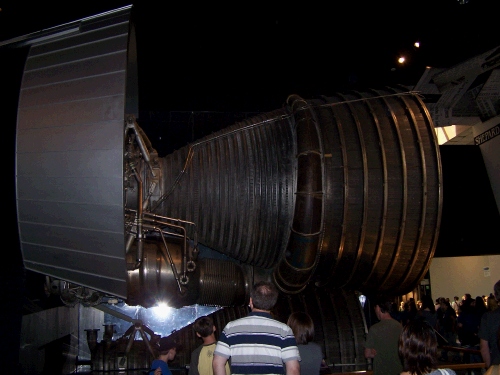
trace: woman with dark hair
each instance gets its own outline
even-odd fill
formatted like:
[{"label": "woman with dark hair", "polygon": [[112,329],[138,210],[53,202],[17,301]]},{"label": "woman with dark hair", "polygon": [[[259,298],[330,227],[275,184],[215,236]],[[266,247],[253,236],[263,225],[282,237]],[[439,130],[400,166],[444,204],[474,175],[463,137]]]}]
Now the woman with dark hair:
[{"label": "woman with dark hair", "polygon": [[313,320],[306,312],[294,312],[289,317],[287,324],[293,331],[297,344],[301,358],[300,367],[300,375],[319,375],[321,366],[325,366],[323,359],[324,357],[320,345],[313,341],[315,333]]},{"label": "woman with dark hair", "polygon": [[456,375],[454,371],[450,369],[439,369],[437,355],[437,339],[433,329],[425,320],[417,319],[410,322],[404,327],[399,340],[399,355],[403,364],[403,371],[401,375]]}]

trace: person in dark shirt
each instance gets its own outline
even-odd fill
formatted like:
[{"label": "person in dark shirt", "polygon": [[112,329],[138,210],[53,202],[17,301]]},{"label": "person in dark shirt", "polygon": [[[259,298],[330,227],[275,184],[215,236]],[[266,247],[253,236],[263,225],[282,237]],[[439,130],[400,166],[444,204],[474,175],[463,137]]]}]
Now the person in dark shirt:
[{"label": "person in dark shirt", "polygon": [[[440,306],[437,312],[437,330],[440,335],[447,341],[446,346],[457,346],[456,323],[456,314],[454,310],[449,303],[444,298],[440,298]],[[448,350],[444,348],[441,352],[441,356],[439,359],[442,361],[448,361]]]},{"label": "person in dark shirt", "polygon": [[390,313],[392,310],[392,300],[387,296],[376,296],[373,303],[375,307],[375,313],[379,322],[370,326],[366,339],[364,353],[366,359],[373,358],[373,375],[379,375],[397,374],[402,371],[402,366],[398,356],[398,342],[402,327],[401,323],[394,319]]},{"label": "person in dark shirt", "polygon": [[[500,309],[499,308],[485,313],[482,316],[478,334],[480,341],[480,349],[483,360],[487,367],[500,364],[500,349],[498,343],[498,332],[500,328]],[[500,279],[494,284],[494,295],[497,301],[500,301]]]},{"label": "person in dark shirt", "polygon": [[462,346],[472,347],[479,344],[479,339],[477,335],[479,327],[480,320],[475,312],[474,307],[471,302],[471,300],[464,300],[462,304],[459,308],[459,314],[457,318],[457,332],[459,341]]}]

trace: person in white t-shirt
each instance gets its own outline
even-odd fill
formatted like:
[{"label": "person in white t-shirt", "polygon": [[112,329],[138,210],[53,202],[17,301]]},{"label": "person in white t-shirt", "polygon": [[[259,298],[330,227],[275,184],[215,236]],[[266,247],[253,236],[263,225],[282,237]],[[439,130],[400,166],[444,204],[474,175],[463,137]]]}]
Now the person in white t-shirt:
[{"label": "person in white t-shirt", "polygon": [[459,298],[458,296],[454,296],[454,300],[451,304],[452,308],[454,309],[456,314],[458,315],[459,313]]}]

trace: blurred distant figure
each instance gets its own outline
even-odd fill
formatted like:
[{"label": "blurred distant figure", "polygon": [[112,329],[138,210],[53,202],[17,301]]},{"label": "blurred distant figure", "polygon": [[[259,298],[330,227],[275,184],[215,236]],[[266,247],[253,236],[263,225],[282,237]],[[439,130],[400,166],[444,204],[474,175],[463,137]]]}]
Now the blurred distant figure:
[{"label": "blurred distant figure", "polygon": [[[500,364],[500,351],[498,341],[498,333],[500,325],[500,309],[498,309],[484,313],[481,320],[478,334],[480,341],[480,349],[483,360],[487,367]],[[500,279],[494,284],[494,294],[496,301],[500,301]]]},{"label": "blurred distant figure", "polygon": [[[484,375],[496,375],[500,374],[500,365],[496,364],[498,365],[491,365],[487,370]],[[500,347],[500,326],[497,332],[497,346]]]},{"label": "blurred distant figure", "polygon": [[398,343],[400,334],[402,330],[402,325],[390,315],[392,308],[392,300],[384,296],[379,296],[374,299],[375,313],[379,321],[370,327],[366,339],[364,352],[365,358],[373,358],[373,375],[388,375],[397,374],[402,371],[402,366],[398,354]]},{"label": "blurred distant figure", "polygon": [[440,300],[444,297],[440,297],[436,299],[435,302],[435,307],[436,313],[440,307]]},{"label": "blurred distant figure", "polygon": [[452,308],[454,309],[456,314],[458,315],[459,311],[459,305],[460,303],[459,298],[458,296],[454,296],[454,299],[452,303],[451,304]]},{"label": "blurred distant figure", "polygon": [[464,300],[459,309],[459,314],[457,318],[457,329],[458,339],[462,346],[472,347],[479,344],[478,332],[480,320],[476,314],[471,300]]},{"label": "blurred distant figure", "polygon": [[491,294],[487,297],[487,309],[488,311],[492,311],[498,308],[498,302],[497,302],[493,293],[489,293]]},{"label": "blurred distant figure", "polygon": [[412,321],[404,327],[399,339],[398,346],[398,352],[403,364],[403,371],[401,375],[442,375],[446,374],[451,375],[457,375],[452,369],[438,369],[437,350],[437,339],[433,328],[426,322],[420,319],[417,319]]},{"label": "blurred distant figure", "polygon": [[[446,340],[449,346],[457,346],[456,325],[456,316],[455,312],[451,307],[450,303],[443,298],[440,298],[440,306],[437,312],[437,330],[442,337]],[[442,349],[440,360],[444,361],[448,361],[448,350]]]},{"label": "blurred distant figure", "polygon": [[477,296],[475,300],[474,307],[474,311],[479,321],[481,320],[483,314],[488,311],[485,303],[483,298],[481,296]]},{"label": "blurred distant figure", "polygon": [[402,324],[402,325],[406,323],[409,319],[409,305],[407,300],[406,302],[402,302],[402,307],[400,311],[399,310],[397,314],[392,314],[392,317]]},{"label": "blurred distant figure", "polygon": [[295,336],[301,359],[300,366],[300,375],[319,375],[322,364],[324,364],[324,356],[320,345],[313,341],[315,333],[313,320],[306,312],[294,312],[289,317],[287,324],[292,330]]},{"label": "blurred distant figure", "polygon": [[435,307],[432,298],[428,295],[424,295],[421,300],[422,304],[421,308],[418,312],[418,316],[422,319],[426,321],[431,327],[435,328],[437,325],[437,317]]},{"label": "blurred distant figure", "polygon": [[418,308],[414,298],[409,298],[408,301],[404,302],[403,306],[402,311],[399,311],[396,313],[391,314],[393,318],[399,321],[403,326],[407,324],[417,316],[419,308]]},{"label": "blurred distant figure", "polygon": [[414,320],[417,315],[418,311],[416,303],[414,298],[410,298],[408,302],[408,313],[405,321],[402,321],[403,326],[407,324],[411,321]]}]

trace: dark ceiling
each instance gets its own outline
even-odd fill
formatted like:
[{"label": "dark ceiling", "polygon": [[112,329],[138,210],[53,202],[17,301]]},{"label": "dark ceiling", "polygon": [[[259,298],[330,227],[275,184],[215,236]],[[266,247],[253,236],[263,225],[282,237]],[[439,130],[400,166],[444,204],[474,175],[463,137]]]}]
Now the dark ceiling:
[{"label": "dark ceiling", "polygon": [[[270,2],[263,6],[240,4],[236,6],[194,2],[140,2],[136,4],[141,110],[266,111],[280,107],[288,95],[295,93],[305,97],[330,94],[350,87],[396,84],[414,85],[427,66],[447,68],[500,44],[494,0],[380,1],[353,0],[329,4],[308,2],[297,5],[282,1]],[[130,4],[123,1],[89,2],[82,3],[34,2],[28,6],[21,2],[10,0],[0,6],[0,42]],[[408,62],[398,66],[397,59],[403,53]],[[418,49],[412,45],[416,40],[422,44]]]}]

